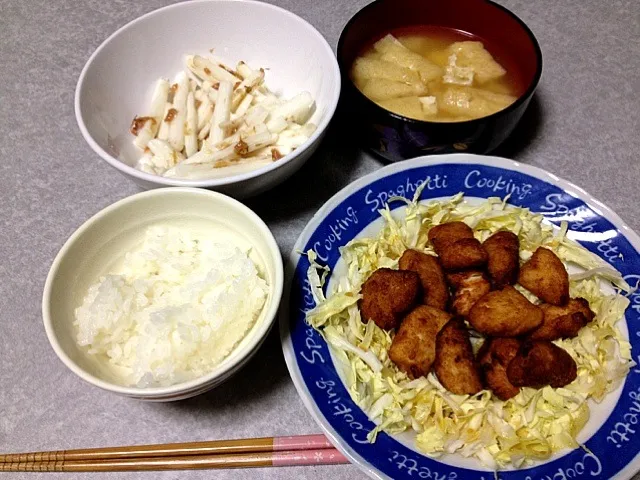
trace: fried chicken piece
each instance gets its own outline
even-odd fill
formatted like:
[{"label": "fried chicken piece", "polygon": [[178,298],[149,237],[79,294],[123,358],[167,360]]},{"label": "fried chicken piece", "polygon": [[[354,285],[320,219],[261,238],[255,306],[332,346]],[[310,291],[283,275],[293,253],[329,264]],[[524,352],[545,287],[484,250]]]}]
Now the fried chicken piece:
[{"label": "fried chicken piece", "polygon": [[431,228],[428,233],[428,239],[433,244],[434,248],[438,254],[446,245],[450,244],[462,239],[469,238],[474,238],[473,231],[470,227],[463,222],[456,221],[438,225]]},{"label": "fried chicken piece", "polygon": [[436,338],[436,358],[434,364],[434,370],[439,381],[446,389],[455,394],[467,394],[472,395],[478,392],[483,388],[479,371],[473,353],[468,331],[462,319],[458,318],[453,318],[441,329]]},{"label": "fried chicken piece", "polygon": [[571,338],[576,336],[581,328],[593,320],[595,315],[590,309],[588,301],[583,298],[578,298],[574,299],[570,299],[566,306],[562,307],[546,304],[539,305],[544,315],[542,324],[528,335],[528,339],[533,340],[546,340],[550,341],[562,338]]},{"label": "fried chicken piece", "polygon": [[466,317],[474,304],[481,298],[491,290],[491,286],[489,282],[481,271],[473,271],[460,272],[447,275],[448,282],[455,290],[452,303],[452,310],[455,314]]},{"label": "fried chicken piece", "polygon": [[470,274],[482,274],[482,271],[478,270],[470,270],[468,271],[454,272],[450,272],[446,273],[446,279],[448,284],[454,291],[458,289],[464,282]]},{"label": "fried chicken piece", "polygon": [[445,246],[439,253],[440,260],[442,265],[445,270],[460,270],[474,268],[481,268],[487,263],[487,255],[480,242],[474,238],[465,238],[452,243]]},{"label": "fried chicken piece", "polygon": [[569,299],[569,278],[568,273],[563,263],[549,248],[539,247],[534,253],[530,259],[521,266],[518,278],[518,282],[523,286],[545,302],[553,305],[560,306],[565,305]]},{"label": "fried chicken piece", "polygon": [[441,264],[445,270],[458,270],[481,267],[485,265],[487,260],[487,255],[479,241],[474,238],[472,229],[463,222],[449,222],[431,228],[428,233],[428,237],[440,259]]},{"label": "fried chicken piece", "polygon": [[417,273],[410,271],[400,271],[387,268],[380,268],[373,272],[363,285],[361,290],[362,296],[360,303],[361,316],[364,321],[372,320],[381,328],[387,330],[397,328],[405,314],[417,304],[421,294],[420,278]]},{"label": "fried chicken piece", "polygon": [[572,382],[577,377],[577,365],[571,356],[563,349],[546,340],[537,340],[524,343],[507,367],[507,375],[509,380],[514,386],[539,388],[549,385],[554,388],[560,388]]},{"label": "fried chicken piece", "polygon": [[543,320],[543,313],[541,309],[530,302],[512,286],[508,286],[500,290],[489,292],[474,304],[469,313],[468,319],[473,328],[486,335],[500,337],[514,337],[522,335],[540,326]]},{"label": "fried chicken piece", "polygon": [[482,244],[487,254],[487,270],[494,288],[500,289],[507,285],[512,285],[516,283],[518,277],[519,265],[519,239],[514,233],[506,231],[500,231],[487,238]]},{"label": "fried chicken piece", "polygon": [[389,357],[398,367],[412,378],[428,375],[436,356],[436,336],[443,326],[451,319],[451,315],[434,307],[422,305],[412,310],[403,320],[392,342],[389,352]]},{"label": "fried chicken piece", "polygon": [[512,384],[507,377],[507,368],[512,359],[515,357],[521,345],[521,341],[514,338],[494,338],[485,340],[477,355],[477,359],[484,378],[485,386],[493,391],[496,396],[502,400],[507,400],[515,396],[519,393],[520,389]]},{"label": "fried chicken piece", "polygon": [[418,273],[421,281],[423,292],[423,296],[422,303],[442,310],[446,310],[449,299],[449,291],[442,268],[437,257],[414,250],[409,249],[404,252],[399,261],[399,268],[402,270],[409,270]]}]

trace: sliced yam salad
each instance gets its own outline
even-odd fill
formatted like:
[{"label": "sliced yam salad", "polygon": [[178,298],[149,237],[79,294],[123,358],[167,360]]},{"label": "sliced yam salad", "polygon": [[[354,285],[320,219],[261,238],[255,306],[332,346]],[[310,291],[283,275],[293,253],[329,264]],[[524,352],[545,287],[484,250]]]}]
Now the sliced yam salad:
[{"label": "sliced yam salad", "polygon": [[256,169],[278,161],[306,142],[317,128],[309,120],[315,110],[315,102],[310,93],[305,91],[287,99],[277,95],[265,86],[265,68],[254,69],[241,60],[234,69],[213,59],[197,55],[188,55],[185,60],[185,70],[178,73],[172,83],[166,79],[159,79],[156,83],[147,115],[133,118],[130,131],[135,137],[134,144],[143,152],[135,168],[148,173],[169,177],[192,179],[206,179],[232,175]]}]

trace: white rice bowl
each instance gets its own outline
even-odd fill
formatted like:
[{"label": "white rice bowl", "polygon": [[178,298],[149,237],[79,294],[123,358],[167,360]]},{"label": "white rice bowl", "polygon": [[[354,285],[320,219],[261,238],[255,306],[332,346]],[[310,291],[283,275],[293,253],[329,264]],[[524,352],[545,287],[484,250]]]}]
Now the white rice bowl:
[{"label": "white rice bowl", "polygon": [[126,384],[140,388],[167,386],[191,380],[207,373],[224,360],[250,329],[264,306],[269,287],[248,254],[237,247],[200,238],[182,229],[156,226],[146,230],[143,246],[137,251],[127,254],[121,272],[104,276],[96,283],[90,286],[81,306],[76,309],[77,342],[91,355],[104,356],[119,372]]}]

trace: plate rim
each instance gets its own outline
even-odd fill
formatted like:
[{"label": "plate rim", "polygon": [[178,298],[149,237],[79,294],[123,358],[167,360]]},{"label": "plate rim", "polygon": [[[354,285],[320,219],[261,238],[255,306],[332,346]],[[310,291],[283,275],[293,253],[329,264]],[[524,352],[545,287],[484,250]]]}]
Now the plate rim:
[{"label": "plate rim", "polygon": [[[330,211],[355,192],[379,179],[414,168],[447,164],[475,164],[520,172],[555,185],[574,197],[578,198],[618,229],[635,249],[640,252],[640,236],[612,209],[589,193],[585,189],[542,168],[502,157],[464,153],[421,156],[384,166],[350,182],[324,202],[308,222],[298,236],[290,253],[286,258],[284,291],[279,316],[279,330],[283,353],[290,376],[299,397],[316,423],[331,442],[353,464],[370,477],[379,480],[392,478],[378,470],[365,459],[346,444],[320,411],[302,378],[295,355],[289,331],[289,305],[292,283],[300,254],[300,250],[314,231]],[[618,480],[629,480],[640,471],[640,452],[612,478]]]}]

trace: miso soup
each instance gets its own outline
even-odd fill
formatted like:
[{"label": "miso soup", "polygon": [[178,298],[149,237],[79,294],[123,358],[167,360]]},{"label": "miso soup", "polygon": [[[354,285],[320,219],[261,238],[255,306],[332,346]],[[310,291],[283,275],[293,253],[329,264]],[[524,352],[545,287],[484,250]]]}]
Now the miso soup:
[{"label": "miso soup", "polygon": [[424,26],[395,30],[374,43],[361,54],[353,63],[350,74],[355,85],[364,95],[387,110],[410,118],[435,122],[457,122],[488,116],[505,108],[515,102],[525,89],[510,59],[482,40],[454,29],[432,26]]}]

